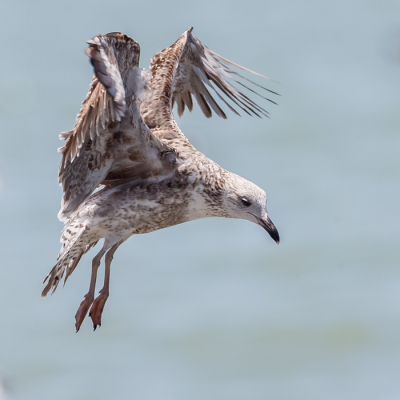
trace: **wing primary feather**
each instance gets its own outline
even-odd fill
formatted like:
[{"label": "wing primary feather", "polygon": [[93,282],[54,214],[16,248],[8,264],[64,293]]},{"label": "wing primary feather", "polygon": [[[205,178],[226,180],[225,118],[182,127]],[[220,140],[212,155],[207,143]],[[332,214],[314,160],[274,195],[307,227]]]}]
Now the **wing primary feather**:
[{"label": "wing primary feather", "polygon": [[210,118],[212,115],[211,109],[210,108],[205,100],[203,95],[199,92],[198,91],[195,95],[197,101],[204,115],[208,118]]},{"label": "wing primary feather", "polygon": [[[238,98],[237,99],[234,95],[230,90],[231,90],[229,87],[225,88],[218,80],[214,81],[214,82],[221,91],[233,102],[244,111],[249,115],[251,115],[245,108],[238,103],[238,102],[242,103],[241,102]],[[231,85],[230,86],[233,88]]]},{"label": "wing primary feather", "polygon": [[[256,114],[250,105],[250,104],[252,104],[247,101],[247,97],[233,86],[227,83],[227,90],[231,95],[230,97],[232,101],[233,101],[246,112],[246,109],[249,110],[255,114],[260,117],[257,113]],[[239,104],[235,101],[237,100],[240,104]]]},{"label": "wing primary feather", "polygon": [[239,91],[238,93],[238,97],[245,103],[249,106],[252,107],[253,107],[259,111],[261,113],[266,116],[268,116],[265,114],[268,114],[268,111],[264,109],[249,98],[246,95]]},{"label": "wing primary feather", "polygon": [[213,88],[218,97],[228,106],[230,110],[236,114],[236,115],[241,116],[238,111],[231,106],[221,95],[215,88]]},{"label": "wing primary feather", "polygon": [[201,70],[195,67],[193,67],[193,69],[198,77],[196,80],[197,87],[200,89],[200,93],[202,94],[204,99],[214,111],[219,116],[225,119],[226,119],[226,116],[222,109],[220,108],[205,86],[204,87],[204,83],[205,83],[211,87],[210,82],[207,80],[202,79],[202,77],[206,78],[205,77]]},{"label": "wing primary feather", "polygon": [[245,95],[246,94],[241,93],[241,96],[246,99],[247,102],[252,105],[252,107],[256,108],[257,110],[265,116],[268,117],[269,112],[257,104]]},{"label": "wing primary feather", "polygon": [[240,65],[231,61],[209,49],[207,46],[203,45],[205,47],[206,51],[207,52],[211,53],[214,58],[222,60],[222,62],[226,62],[225,63],[236,67],[243,70],[251,73],[255,75],[271,81],[276,83],[280,83],[277,81],[262,75],[258,73]]},{"label": "wing primary feather", "polygon": [[[217,85],[224,94],[234,103],[241,109],[249,115],[251,115],[251,113],[247,111],[246,107],[243,106],[243,103],[238,96],[231,92],[230,89],[222,86],[220,87],[217,83]],[[222,98],[221,95],[220,98]]]},{"label": "wing primary feather", "polygon": [[181,118],[183,116],[185,108],[185,104],[182,97],[180,93],[179,94],[178,92],[177,97],[178,114]]},{"label": "wing primary feather", "polygon": [[[218,83],[220,88],[225,84],[226,87],[232,94],[235,97],[239,96],[238,100],[240,101],[239,98],[244,97],[248,103],[248,99],[253,106],[257,105],[252,101],[246,96],[235,88],[235,87],[231,85],[226,81],[221,80],[217,78],[218,77],[214,74],[210,75],[210,77],[213,82]],[[246,86],[241,83],[241,82],[235,79],[233,80],[239,83],[243,86],[247,88]],[[263,110],[260,106],[257,106],[260,112]],[[232,93],[232,92],[236,92],[236,96]],[[259,96],[264,98],[263,96],[259,95]],[[232,80],[232,77],[228,77],[231,78]],[[252,91],[251,89],[248,90]],[[254,93],[258,94],[257,92]],[[268,100],[270,99],[265,99]]]},{"label": "wing primary feather", "polygon": [[187,89],[184,93],[183,91],[185,102],[190,112],[193,110],[193,103],[191,94]]},{"label": "wing primary feather", "polygon": [[[228,117],[222,108],[223,103],[234,113],[240,116],[241,111],[253,116],[261,117],[269,117],[269,112],[250,98],[251,92],[263,99],[275,104],[277,103],[258,92],[258,87],[273,94],[277,93],[247,78],[234,69],[239,69],[268,80],[275,81],[229,60],[212,51],[191,34],[191,30],[186,30],[172,46],[157,53],[151,60],[150,73],[150,94],[144,102],[142,109],[145,121],[156,126],[170,126],[170,109],[177,103],[177,112],[179,116],[183,116],[186,106],[191,112],[193,105],[192,95],[195,98],[201,110],[206,117],[210,118],[213,112],[222,118]],[[163,96],[167,97],[169,101],[162,101]],[[163,107],[169,107],[169,110],[164,110]],[[170,90],[164,90],[167,86]]]},{"label": "wing primary feather", "polygon": [[[280,96],[280,94],[254,82],[235,71],[231,70],[230,69],[229,73],[236,75],[245,80],[260,88],[269,92],[276,95]],[[236,81],[236,82],[240,83],[241,82],[237,80],[232,77],[229,78]],[[268,100],[270,99],[265,98]],[[256,93],[258,94],[259,93],[255,92]]]},{"label": "wing primary feather", "polygon": [[276,105],[279,105],[276,102],[268,98],[263,96],[259,93],[247,86],[241,82],[237,80],[234,81],[236,82],[248,90],[262,98]]}]

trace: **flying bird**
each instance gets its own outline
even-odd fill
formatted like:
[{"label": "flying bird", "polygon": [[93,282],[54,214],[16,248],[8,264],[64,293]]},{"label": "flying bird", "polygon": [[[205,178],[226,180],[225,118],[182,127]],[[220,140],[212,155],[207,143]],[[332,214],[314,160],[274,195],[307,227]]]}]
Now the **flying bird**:
[{"label": "flying bird", "polygon": [[[110,266],[116,249],[132,235],[146,233],[196,219],[208,217],[240,218],[261,225],[278,244],[280,235],[266,212],[266,193],[253,183],[224,169],[195,149],[179,128],[172,113],[173,105],[177,105],[178,116],[182,116],[186,108],[192,111],[194,98],[207,119],[214,113],[220,117],[227,118],[223,106],[238,115],[239,111],[256,116],[268,116],[268,112],[244,93],[244,89],[274,103],[256,91],[249,83],[273,94],[277,94],[251,81],[231,67],[264,77],[213,52],[194,36],[190,28],[171,46],[153,55],[148,72],[139,68],[140,48],[138,42],[121,33],[100,34],[88,41],[89,46],[85,51],[94,69],[94,75],[87,95],[81,106],[73,129],[60,135],[66,142],[59,150],[62,156],[59,172],[59,181],[63,191],[61,209],[57,217],[64,223],[61,239],[62,246],[56,264],[44,281],[48,281],[41,296],[55,290],[64,275],[66,281],[78,264],[82,256],[102,238],[104,245],[92,261],[92,271],[89,290],[80,305],[75,317],[77,332],[88,312],[92,320],[94,329],[101,324],[102,313],[109,294]],[[95,299],[95,287],[98,268],[105,254],[105,272],[104,285]]]}]

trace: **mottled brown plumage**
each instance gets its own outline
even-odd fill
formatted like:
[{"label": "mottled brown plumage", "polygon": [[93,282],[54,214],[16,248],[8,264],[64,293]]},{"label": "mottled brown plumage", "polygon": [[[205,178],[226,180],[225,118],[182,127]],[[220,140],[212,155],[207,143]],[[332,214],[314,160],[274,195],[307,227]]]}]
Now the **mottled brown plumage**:
[{"label": "mottled brown plumage", "polygon": [[[213,87],[219,99],[237,114],[236,106],[251,115],[266,115],[266,111],[255,103],[229,82],[229,79],[244,85],[236,78],[241,76],[226,65],[230,65],[252,72],[214,53],[193,36],[191,27],[170,47],[159,52],[152,58],[149,72],[143,73],[138,67],[140,51],[139,44],[121,32],[94,36],[85,52],[89,56],[95,72],[88,94],[83,103],[74,129],[60,135],[67,143],[59,150],[63,155],[58,176],[63,189],[63,199],[59,217],[65,224],[61,239],[62,247],[56,264],[46,279],[48,283],[43,291],[43,297],[51,289],[55,290],[64,274],[66,280],[76,267],[82,256],[101,239],[105,239],[103,247],[92,262],[92,276],[89,291],[80,305],[76,317],[77,331],[89,309],[94,326],[100,325],[102,312],[109,293],[108,288],[112,256],[120,244],[134,234],[145,233],[204,217],[244,218],[264,227],[275,240],[279,242],[279,234],[266,213],[266,193],[252,183],[223,169],[194,148],[178,127],[172,113],[173,102],[177,104],[179,116],[183,114],[185,107],[192,111],[193,105],[192,94],[206,117],[210,117],[213,111],[223,119],[227,116],[205,86]],[[97,269],[104,254],[106,266],[105,282],[99,298],[94,299]],[[102,189],[93,194],[98,185],[105,185]]]}]

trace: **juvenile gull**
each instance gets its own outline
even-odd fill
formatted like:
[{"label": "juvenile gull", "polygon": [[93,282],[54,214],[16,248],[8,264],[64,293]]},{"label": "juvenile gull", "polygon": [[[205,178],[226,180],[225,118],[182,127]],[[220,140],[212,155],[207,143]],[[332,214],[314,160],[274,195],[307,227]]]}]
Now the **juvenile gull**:
[{"label": "juvenile gull", "polygon": [[[172,113],[172,107],[176,102],[179,116],[183,114],[185,107],[192,111],[192,94],[206,117],[211,117],[213,111],[222,118],[227,117],[206,86],[212,88],[219,98],[231,111],[238,114],[237,107],[249,115],[268,115],[266,111],[229,82],[233,81],[263,97],[245,85],[250,81],[228,66],[233,66],[261,76],[222,57],[210,50],[194,37],[190,28],[171,46],[158,52],[151,60],[149,72],[138,69],[140,50],[138,42],[121,33],[94,36],[85,52],[90,58],[95,73],[86,98],[83,102],[73,129],[60,135],[67,143],[59,149],[62,159],[59,170],[59,180],[63,190],[62,206],[58,216],[65,224],[61,238],[62,247],[58,256],[57,263],[46,278],[48,282],[41,296],[46,296],[50,289],[55,290],[64,274],[66,282],[83,255],[103,237],[105,245],[93,259],[90,287],[75,316],[77,332],[88,312],[95,328],[101,325],[102,312],[109,293],[110,265],[116,249],[132,235],[150,232],[200,218],[211,217],[242,218],[261,225],[278,244],[280,235],[266,212],[266,193],[253,183],[224,169],[195,149],[177,126]],[[102,256],[105,255],[105,274],[104,285],[98,297],[94,298],[97,272]],[[105,185],[102,189],[93,193],[99,185]]]}]

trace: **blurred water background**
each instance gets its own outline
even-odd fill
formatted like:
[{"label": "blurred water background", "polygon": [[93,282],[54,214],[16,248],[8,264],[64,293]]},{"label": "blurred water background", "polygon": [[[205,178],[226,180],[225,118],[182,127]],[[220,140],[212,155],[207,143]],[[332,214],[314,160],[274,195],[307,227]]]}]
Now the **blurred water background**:
[{"label": "blurred water background", "polygon": [[[400,399],[400,184],[400,109],[400,4],[398,0],[278,1],[117,1],[4,0],[0,2],[1,15],[0,114],[1,119],[0,162],[1,267],[0,272],[0,375],[7,383],[8,399],[27,400],[73,399],[254,400],[389,400]],[[74,314],[88,288],[91,260],[97,249],[85,256],[63,290],[61,286],[53,297],[40,298],[41,282],[55,262],[62,225],[56,218],[62,194],[57,182],[59,132],[70,129],[91,81],[92,69],[84,53],[85,41],[99,33],[122,31],[141,43],[141,66],[146,68],[153,53],[173,43],[188,26],[194,26],[194,34],[215,52],[282,83],[267,82],[268,87],[280,93],[279,106],[265,104],[271,113],[271,120],[230,115],[228,120],[205,119],[197,108],[177,122],[196,147],[222,166],[257,183],[267,191],[269,212],[282,237],[278,247],[261,228],[244,221],[216,219],[201,220],[129,239],[116,253],[111,274],[111,295],[105,309],[102,327],[93,333],[89,319],[75,335]]]}]

